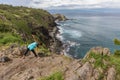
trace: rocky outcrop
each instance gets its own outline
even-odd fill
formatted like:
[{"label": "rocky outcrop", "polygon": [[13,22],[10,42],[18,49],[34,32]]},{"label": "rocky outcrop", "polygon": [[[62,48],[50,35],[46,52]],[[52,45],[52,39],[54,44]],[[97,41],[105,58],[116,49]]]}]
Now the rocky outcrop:
[{"label": "rocky outcrop", "polygon": [[[115,66],[113,65],[108,65],[109,62],[106,61],[106,59],[102,59],[104,60],[102,61],[107,63],[105,64],[101,62],[103,66],[99,65],[98,67],[95,67],[95,63],[97,62],[98,63],[96,58],[89,56],[91,55],[91,51],[97,52],[98,53],[95,53],[93,54],[102,55],[98,52],[102,52],[101,53],[105,50],[108,50],[108,51],[104,51],[108,53],[104,53],[104,54],[110,56],[110,54],[108,55],[109,51],[109,50],[106,48],[98,47],[93,48],[89,51],[88,52],[86,58],[78,60],[70,58],[67,58],[67,57],[54,54],[53,54],[50,56],[41,56],[37,58],[36,58],[32,55],[28,55],[25,59],[21,58],[21,55],[19,54],[23,53],[26,49],[23,45],[23,47],[19,47],[19,45],[12,44],[9,48],[1,51],[0,54],[2,53],[3,54],[11,59],[10,63],[9,61],[8,61],[3,64],[5,65],[0,66],[0,80],[35,80],[40,78],[41,77],[46,76],[51,74],[55,71],[62,71],[64,75],[64,80],[116,80],[116,73]],[[107,68],[103,68],[104,64],[106,67]],[[1,57],[3,56],[2,54]],[[99,58],[98,56],[97,58]]]},{"label": "rocky outcrop", "polygon": [[[114,68],[112,64],[110,67],[109,62],[110,61],[107,61],[103,58],[102,60],[101,55],[104,56],[110,56],[110,50],[107,48],[97,47],[93,47],[95,48],[91,48],[86,55],[82,61],[81,59],[81,62],[77,62],[75,66],[78,68],[72,69],[72,67],[68,67],[71,69],[69,70],[68,70],[66,75],[65,80],[115,80],[116,76],[116,72],[115,67]],[[96,68],[96,65],[95,67],[96,63],[98,63],[99,63]],[[81,65],[77,66],[78,63]],[[92,56],[91,55],[91,54],[94,55],[94,57]],[[106,68],[105,68],[102,66],[106,66]],[[101,59],[100,62],[99,61],[99,59]],[[96,54],[97,58],[95,57]],[[83,60],[84,63],[82,63]],[[99,58],[98,56],[99,54]],[[98,61],[97,59],[98,57]],[[69,78],[68,76],[69,74]],[[110,68],[107,68],[108,67]]]},{"label": "rocky outcrop", "polygon": [[87,53],[84,58],[90,57],[89,56],[91,52],[92,52],[96,54],[104,55],[108,55],[109,57],[110,53],[110,50],[107,48],[98,47],[94,47],[90,49]]},{"label": "rocky outcrop", "polygon": [[108,72],[107,79],[108,80],[117,80],[115,79],[116,73],[116,71],[114,67],[110,67],[112,68],[109,68],[107,74]]},{"label": "rocky outcrop", "polygon": [[[93,76],[88,79],[81,79],[84,80],[100,80],[98,79],[103,80],[115,80],[116,74],[115,66],[114,68],[112,64],[111,67],[109,64],[110,62],[104,58],[102,57],[107,56],[108,56],[109,59],[110,55],[111,54],[109,49],[108,48],[98,47],[93,47],[95,48],[91,48],[86,55],[83,60],[86,60],[86,58],[88,63],[89,61],[92,66],[91,71],[92,69],[92,74],[91,72],[92,75]],[[100,63],[96,66],[98,66],[98,68],[95,67],[96,62],[97,63]],[[103,68],[103,66],[106,66],[106,69]],[[99,57],[95,57],[95,54],[96,56],[100,56]],[[92,56],[91,55],[91,54],[94,55],[94,57]],[[100,58],[100,62],[99,60]],[[109,66],[109,70],[108,68]],[[102,65],[99,65],[100,64]]]},{"label": "rocky outcrop", "polygon": [[59,21],[63,21],[68,20],[64,15],[60,14],[53,14],[53,16],[56,22],[57,21],[58,22]]}]

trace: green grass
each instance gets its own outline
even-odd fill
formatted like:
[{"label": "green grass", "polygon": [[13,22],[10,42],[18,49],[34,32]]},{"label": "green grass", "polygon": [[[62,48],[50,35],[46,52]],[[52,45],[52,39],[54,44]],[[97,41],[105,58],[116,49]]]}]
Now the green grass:
[{"label": "green grass", "polygon": [[44,77],[40,79],[37,80],[64,80],[62,72],[58,71],[60,72],[56,72],[50,75],[51,76]]},{"label": "green grass", "polygon": [[[93,62],[95,68],[102,68],[104,72],[105,71],[109,68],[107,67],[112,67],[112,65],[115,69],[117,74],[116,75],[116,80],[119,80],[120,78],[120,58],[119,51],[116,51],[118,52],[114,52],[116,53],[114,54],[109,55],[111,56],[105,55],[102,56],[102,55],[91,52],[88,58],[82,61],[85,63],[85,62],[90,60],[92,58],[96,59],[95,60],[94,64]],[[103,79],[104,75],[104,73],[101,73],[99,79],[99,80]],[[105,65],[103,62],[103,60],[107,62]]]},{"label": "green grass", "polygon": [[120,45],[120,40],[118,39],[114,39],[114,44],[116,45]]},{"label": "green grass", "polygon": [[119,80],[120,78],[120,56],[114,55],[113,55],[109,58],[111,58],[110,63],[111,61],[112,66],[113,64],[116,70],[117,76],[116,75],[116,80]]},{"label": "green grass", "polygon": [[[116,80],[120,80],[120,50],[115,50],[114,55],[111,56],[111,63],[115,65],[116,71],[117,71]],[[120,40],[116,38],[114,40],[114,44],[116,45],[120,45]]]},{"label": "green grass", "polygon": [[40,53],[44,53],[45,56],[48,56],[52,54],[48,49],[49,48],[44,47],[44,45],[40,45],[39,51]]},{"label": "green grass", "polygon": [[120,50],[115,50],[114,55],[115,53],[115,55],[120,57]]},{"label": "green grass", "polygon": [[[13,43],[17,42],[22,41],[21,38],[24,38],[19,36],[25,34],[25,37],[24,37],[26,41],[25,43],[33,42],[35,40],[31,37],[33,36],[30,34],[34,32],[38,38],[42,39],[42,44],[43,42],[48,48],[49,44],[48,46],[49,42],[49,39],[46,39],[48,35],[44,34],[43,35],[44,31],[42,30],[40,31],[41,26],[45,28],[45,30],[49,30],[53,29],[53,26],[50,25],[55,24],[54,21],[54,20],[50,13],[46,11],[41,9],[37,9],[24,7],[15,7],[8,5],[2,5],[1,3],[0,8],[0,34],[1,32],[0,37],[0,44],[4,44]],[[44,52],[49,54],[47,48],[44,50],[45,49],[41,50],[44,51]],[[18,36],[16,36],[12,34],[16,34]],[[39,40],[40,41],[41,43],[41,40]],[[8,34],[9,33],[11,34]]]},{"label": "green grass", "polygon": [[106,55],[102,55],[98,53],[96,53],[90,52],[89,57],[87,59],[83,60],[84,64],[87,60],[88,61],[92,58],[94,58],[95,59],[94,66],[96,68],[100,67],[104,69],[106,69],[108,65],[109,64],[105,64],[104,65],[103,60],[108,61],[110,60],[110,57]]},{"label": "green grass", "polygon": [[11,33],[0,33],[0,39],[1,37],[0,42],[1,45],[12,43],[19,42],[21,42],[21,41],[20,37]]}]

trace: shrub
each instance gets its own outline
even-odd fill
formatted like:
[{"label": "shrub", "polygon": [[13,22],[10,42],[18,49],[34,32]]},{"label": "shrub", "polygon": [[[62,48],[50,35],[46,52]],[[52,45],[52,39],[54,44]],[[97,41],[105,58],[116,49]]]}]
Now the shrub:
[{"label": "shrub", "polygon": [[114,44],[116,45],[120,45],[120,40],[116,39],[114,39]]},{"label": "shrub", "polygon": [[56,72],[54,73],[49,76],[45,77],[41,79],[37,79],[40,80],[64,80],[63,77],[63,76],[62,72]]}]

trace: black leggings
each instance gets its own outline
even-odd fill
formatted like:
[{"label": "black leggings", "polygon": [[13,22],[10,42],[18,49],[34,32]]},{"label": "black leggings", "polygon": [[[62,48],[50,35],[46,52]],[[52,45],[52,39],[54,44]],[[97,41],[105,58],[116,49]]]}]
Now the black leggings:
[{"label": "black leggings", "polygon": [[26,55],[28,52],[28,51],[32,51],[32,52],[35,56],[36,58],[37,56],[37,55],[35,51],[33,50],[29,50],[29,48],[28,47],[25,53],[24,52],[25,57]]}]

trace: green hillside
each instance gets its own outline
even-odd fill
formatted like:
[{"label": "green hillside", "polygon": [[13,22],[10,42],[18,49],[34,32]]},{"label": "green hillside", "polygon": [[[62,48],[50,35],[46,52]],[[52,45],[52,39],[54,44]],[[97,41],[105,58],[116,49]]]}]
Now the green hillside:
[{"label": "green hillside", "polygon": [[33,33],[37,39],[43,43],[45,43],[47,45],[49,43],[50,39],[52,39],[49,34],[49,30],[50,31],[54,30],[52,29],[57,25],[54,23],[54,19],[51,14],[44,10],[40,9],[36,9],[24,7],[15,7],[8,5],[0,5],[0,45],[3,45],[11,43],[25,43],[32,42],[34,40],[32,36]]}]

